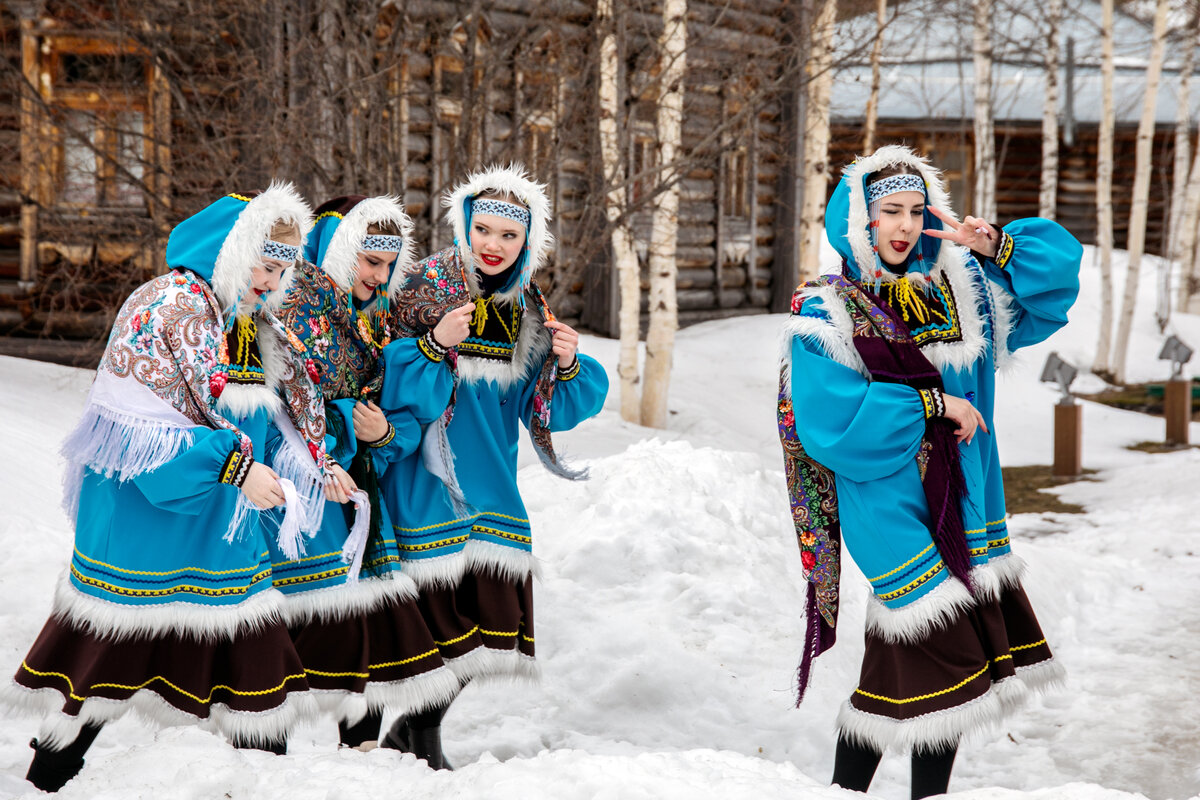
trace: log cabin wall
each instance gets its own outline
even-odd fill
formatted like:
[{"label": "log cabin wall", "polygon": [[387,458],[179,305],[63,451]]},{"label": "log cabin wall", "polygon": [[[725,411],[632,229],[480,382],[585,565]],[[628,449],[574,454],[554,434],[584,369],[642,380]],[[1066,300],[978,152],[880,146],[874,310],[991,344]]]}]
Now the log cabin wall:
[{"label": "log cabin wall", "polygon": [[[970,123],[921,123],[919,128],[911,122],[884,121],[879,125],[877,141],[880,145],[897,143],[912,146],[944,171],[955,213],[960,216],[971,213],[973,177],[973,133]],[[996,123],[998,224],[1019,218],[1037,216],[1041,161],[1041,123]],[[1070,146],[1060,140],[1057,220],[1083,243],[1094,244],[1096,231],[1095,191],[1098,127],[1076,123],[1075,142]],[[1174,127],[1160,124],[1155,133],[1152,155],[1153,162],[1146,236],[1146,252],[1157,255],[1165,254],[1174,152]],[[1114,248],[1126,248],[1135,162],[1136,125],[1118,125],[1115,132],[1113,186]],[[851,162],[861,148],[861,126],[844,122],[835,124],[830,158],[836,169]]]},{"label": "log cabin wall", "polygon": [[[471,168],[491,162],[522,161],[546,185],[555,209],[556,248],[541,281],[562,318],[614,335],[616,319],[596,131],[597,105],[593,4],[582,0],[472,0],[348,0],[343,10],[310,0],[256,4],[211,0],[212,13],[179,25],[179,4],[0,0],[0,46],[11,63],[0,89],[10,100],[0,131],[0,330],[21,335],[102,340],[124,295],[162,267],[162,250],[171,227],[221,194],[263,185],[274,176],[289,177],[315,202],[350,192],[400,194],[417,224],[419,249],[427,253],[450,243],[439,198]],[[786,59],[776,15],[790,0],[691,0],[689,14],[678,257],[681,323],[767,310],[777,229],[774,207],[781,168],[787,156],[779,130],[781,65]],[[634,229],[644,258],[651,200],[656,190],[654,123],[660,6],[650,0],[627,0],[623,5],[624,148],[632,183]]]}]

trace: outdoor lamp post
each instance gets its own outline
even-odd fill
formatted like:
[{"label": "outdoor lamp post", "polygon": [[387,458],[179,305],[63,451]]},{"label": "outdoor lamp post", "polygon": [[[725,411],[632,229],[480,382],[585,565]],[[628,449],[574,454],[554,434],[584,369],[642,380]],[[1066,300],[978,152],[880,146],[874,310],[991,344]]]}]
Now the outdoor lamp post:
[{"label": "outdoor lamp post", "polygon": [[1054,412],[1054,454],[1052,472],[1054,476],[1078,477],[1082,470],[1082,407],[1068,389],[1078,373],[1077,368],[1060,358],[1056,352],[1052,352],[1047,358],[1040,378],[1042,382],[1057,383],[1062,393]]},{"label": "outdoor lamp post", "polygon": [[1183,378],[1182,373],[1183,367],[1191,358],[1194,350],[1172,334],[1165,342],[1157,358],[1172,361],[1172,373],[1164,388],[1164,414],[1166,426],[1166,435],[1165,440],[1167,444],[1188,444],[1191,415],[1191,381]]}]

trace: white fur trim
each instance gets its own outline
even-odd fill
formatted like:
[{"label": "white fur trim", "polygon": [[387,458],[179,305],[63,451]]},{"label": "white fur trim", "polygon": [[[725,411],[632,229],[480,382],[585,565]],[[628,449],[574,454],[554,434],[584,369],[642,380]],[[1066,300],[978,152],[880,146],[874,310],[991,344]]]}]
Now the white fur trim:
[{"label": "white fur trim", "polygon": [[538,370],[551,348],[551,335],[543,325],[541,315],[527,308],[523,313],[520,330],[511,361],[506,362],[463,354],[458,356],[457,367],[459,379],[466,383],[490,381],[502,392],[519,382],[527,380],[531,375],[531,370]]},{"label": "white fur trim", "polygon": [[955,707],[905,720],[899,720],[858,710],[847,701],[841,706],[837,721],[839,734],[855,742],[868,745],[880,751],[895,750],[903,752],[916,747],[932,749],[958,743],[962,740],[994,731],[1003,720],[1024,702],[1030,691],[1024,681],[1011,676],[994,684],[980,697]]},{"label": "white fur trim", "polygon": [[487,573],[506,580],[520,581],[530,576],[540,578],[541,570],[536,558],[531,552],[479,540],[469,540],[461,551],[448,555],[419,560],[404,561],[403,574],[413,579],[418,586],[444,587],[457,585],[468,570]]},{"label": "white fur trim", "polygon": [[362,694],[343,690],[312,690],[322,711],[334,717],[337,722],[352,725],[362,720],[369,711],[389,711],[403,715],[413,714],[427,709],[449,704],[461,690],[460,679],[446,666],[439,666],[433,670],[400,680],[389,682],[372,681],[367,683]]},{"label": "white fur trim", "polygon": [[985,279],[993,310],[994,324],[994,329],[992,333],[994,360],[997,369],[1006,369],[1015,359],[1014,354],[1008,349],[1008,339],[1013,329],[1015,323],[1014,298],[999,284],[989,279]]},{"label": "white fur trim", "polygon": [[527,239],[528,256],[523,273],[510,290],[495,295],[497,299],[510,303],[515,301],[528,287],[534,274],[543,267],[553,246],[553,238],[549,228],[551,214],[545,186],[530,179],[524,166],[513,162],[510,166],[493,165],[470,175],[443,198],[443,206],[447,209],[446,220],[452,227],[459,254],[472,286],[473,293],[478,293],[477,266],[468,244],[466,225],[463,203],[468,198],[490,191],[510,194],[526,205],[531,213],[531,223]]},{"label": "white fur trim", "polygon": [[786,396],[791,397],[792,338],[796,336],[813,342],[835,361],[858,372],[869,379],[869,374],[850,337],[852,324],[844,305],[831,286],[805,288],[802,293],[805,300],[816,299],[822,303],[820,307],[827,315],[827,319],[798,315],[790,315],[785,322],[781,346],[780,364],[784,374]]},{"label": "white fur trim", "polygon": [[1016,668],[1016,674],[1032,691],[1040,693],[1065,688],[1067,677],[1066,669],[1055,659],[1051,658],[1031,665]]},{"label": "white fur trim", "polygon": [[267,189],[250,200],[241,212],[223,243],[215,261],[212,287],[225,314],[236,308],[242,294],[250,284],[251,271],[261,263],[262,247],[275,224],[282,221],[295,223],[301,231],[300,248],[303,252],[305,238],[312,224],[312,210],[291,183],[273,181]]},{"label": "white fur trim", "polygon": [[343,215],[321,258],[320,269],[326,273],[336,286],[348,294],[352,293],[358,270],[358,256],[370,225],[388,222],[395,224],[400,230],[403,243],[397,258],[388,287],[389,296],[394,297],[416,259],[413,222],[406,213],[399,198],[391,195],[364,198]]},{"label": "white fur trim", "polygon": [[210,716],[205,719],[180,710],[150,688],[140,690],[124,701],[92,696],[84,701],[77,716],[62,713],[64,698],[56,689],[30,690],[11,681],[7,686],[0,687],[0,703],[19,713],[44,718],[37,735],[40,742],[52,747],[61,747],[75,740],[85,723],[107,724],[131,713],[153,726],[168,726],[192,724],[247,742],[268,742],[282,738],[299,723],[317,718],[319,711],[316,701],[307,690],[289,693],[283,703],[272,709],[262,712],[231,711],[226,704],[213,703],[210,707]]},{"label": "white fur trim", "polygon": [[371,612],[383,606],[390,601],[404,602],[417,599],[419,593],[415,582],[405,574],[393,573],[389,578],[366,578],[354,583],[349,583],[285,595],[280,614],[289,627],[306,624],[314,619],[326,622],[340,620],[352,616]]},{"label": "white fur trim", "polygon": [[1003,556],[992,558],[985,564],[974,567],[971,572],[971,580],[976,597],[980,599],[998,600],[1003,589],[1019,588],[1026,569],[1026,562],[1021,558],[1011,552]]},{"label": "white fur trim", "polygon": [[490,683],[535,683],[541,679],[540,667],[536,660],[515,649],[501,650],[481,646],[458,658],[446,660],[446,665],[458,678],[464,684],[470,681],[482,681]]},{"label": "white fur trim", "polygon": [[[869,272],[875,269],[875,256],[868,231],[869,214],[862,178],[885,168],[903,165],[916,170],[925,181],[930,205],[951,214],[950,199],[938,170],[908,147],[896,144],[878,148],[872,155],[858,159],[843,170],[849,189],[849,217],[846,237],[864,282],[871,283]],[[965,370],[982,355],[985,343],[979,309],[984,289],[972,276],[963,260],[969,255],[959,246],[944,241],[940,244],[938,258],[930,270],[930,276],[935,280],[944,275],[951,288],[958,308],[963,339],[959,342],[931,342],[921,348],[922,353],[940,370],[952,369]],[[924,278],[914,273],[898,275],[885,269],[881,281],[910,280],[923,292]]]},{"label": "white fur trim", "polygon": [[216,409],[222,416],[235,422],[250,416],[260,410],[265,410],[272,415],[278,414],[284,408],[278,393],[280,379],[283,374],[286,355],[282,352],[283,345],[275,331],[263,319],[255,319],[258,346],[262,362],[265,382],[263,386],[227,384],[216,402]]},{"label": "white fur trim", "polygon": [[920,641],[934,631],[945,627],[977,603],[962,581],[948,575],[942,583],[910,604],[894,609],[888,607],[870,591],[866,612],[866,630],[890,643]]},{"label": "white fur trim", "polygon": [[53,615],[96,636],[118,640],[129,637],[165,634],[187,635],[201,641],[231,638],[240,631],[262,628],[279,620],[283,598],[276,589],[264,589],[234,606],[209,606],[179,601],[149,606],[124,605],[84,594],[70,583],[68,573],[64,573],[56,586]]}]

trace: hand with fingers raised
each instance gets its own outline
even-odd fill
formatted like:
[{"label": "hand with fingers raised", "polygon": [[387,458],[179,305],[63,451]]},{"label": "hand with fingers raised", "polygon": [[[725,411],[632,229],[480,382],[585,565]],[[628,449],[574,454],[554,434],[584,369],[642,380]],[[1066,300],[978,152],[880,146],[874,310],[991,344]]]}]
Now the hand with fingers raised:
[{"label": "hand with fingers raised", "polygon": [[947,229],[925,229],[923,233],[929,236],[953,242],[990,258],[996,255],[1001,233],[983,218],[968,216],[960,223],[947,213],[933,206],[929,206],[929,211],[946,225]]}]

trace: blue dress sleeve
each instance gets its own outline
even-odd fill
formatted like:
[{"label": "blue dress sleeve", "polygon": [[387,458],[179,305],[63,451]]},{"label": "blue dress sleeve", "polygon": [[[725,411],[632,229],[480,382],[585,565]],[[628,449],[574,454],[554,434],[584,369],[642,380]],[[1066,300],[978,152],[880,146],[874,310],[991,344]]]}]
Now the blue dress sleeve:
[{"label": "blue dress sleeve", "polygon": [[422,426],[438,418],[448,406],[453,389],[453,376],[442,354],[428,346],[422,338],[403,338],[388,344],[383,351],[383,381],[380,403],[385,412],[407,409]]},{"label": "blue dress sleeve", "polygon": [[804,337],[792,336],[791,392],[796,431],[801,444],[812,458],[834,472],[856,482],[870,481],[893,474],[914,460],[926,428],[924,405],[919,392],[908,385],[869,381],[860,373],[833,360],[815,343]]},{"label": "blue dress sleeve", "polygon": [[376,443],[360,443],[360,446],[367,446],[371,452],[377,473],[382,475],[390,464],[403,459],[417,450],[421,442],[422,428],[413,414],[405,410],[384,413],[391,427],[385,439]]},{"label": "blue dress sleeve", "polygon": [[211,494],[222,485],[222,473],[234,451],[240,451],[236,434],[229,430],[198,427],[193,429],[194,439],[192,446],[171,460],[155,469],[136,476],[132,480],[149,502],[162,509],[181,514],[196,515],[211,509]]},{"label": "blue dress sleeve", "polygon": [[[550,431],[564,431],[573,428],[585,420],[599,413],[607,396],[609,382],[607,374],[602,365],[594,359],[580,353],[574,366],[565,371],[559,369],[551,402]],[[536,372],[523,387],[520,399],[521,421],[528,428],[534,409],[535,391],[538,376]]]},{"label": "blue dress sleeve", "polygon": [[1079,273],[1083,252],[1082,246],[1077,239],[1056,222],[1040,218],[1028,218],[1015,221],[1003,227],[1007,240],[994,258],[985,259],[983,267],[987,276],[998,283],[1012,298],[1013,321],[1007,339],[1007,347],[1010,352],[1042,341],[1066,324],[1068,311],[1075,302],[1079,289]]}]

